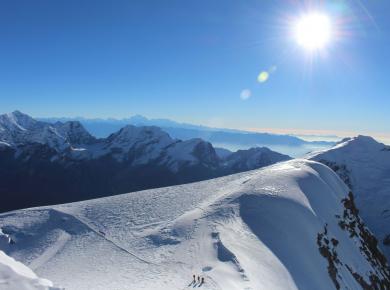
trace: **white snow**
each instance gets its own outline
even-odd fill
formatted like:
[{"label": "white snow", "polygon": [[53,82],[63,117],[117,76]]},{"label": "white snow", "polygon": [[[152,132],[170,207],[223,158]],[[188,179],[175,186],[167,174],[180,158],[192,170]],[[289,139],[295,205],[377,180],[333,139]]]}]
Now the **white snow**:
[{"label": "white snow", "polygon": [[[143,191],[69,204],[15,211],[0,215],[0,227],[9,231],[16,243],[8,248],[10,255],[30,266],[40,275],[69,290],[146,289],[274,289],[287,290],[291,289],[322,290],[335,289],[328,274],[327,261],[320,253],[316,242],[318,233],[323,231],[326,224],[329,236],[335,237],[339,242],[337,249],[338,257],[343,264],[339,270],[341,289],[361,289],[344,265],[348,264],[368,281],[368,272],[373,268],[359,251],[360,241],[341,229],[335,216],[343,213],[342,199],[346,196],[348,189],[335,173],[320,163],[304,160],[292,160],[262,169],[196,183]],[[192,274],[204,276],[205,284],[192,283]]]},{"label": "white snow", "polygon": [[3,290],[54,290],[60,288],[53,288],[53,284],[49,280],[38,278],[34,272],[30,269],[21,263],[16,261],[12,258],[8,256],[2,251],[0,251],[0,289]]}]

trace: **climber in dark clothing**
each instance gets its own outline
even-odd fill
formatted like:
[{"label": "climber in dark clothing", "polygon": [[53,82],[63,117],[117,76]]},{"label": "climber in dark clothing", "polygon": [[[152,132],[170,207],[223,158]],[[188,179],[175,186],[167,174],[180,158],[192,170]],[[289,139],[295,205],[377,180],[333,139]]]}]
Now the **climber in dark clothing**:
[{"label": "climber in dark clothing", "polygon": [[193,282],[196,282],[196,275],[194,273],[193,278]]}]

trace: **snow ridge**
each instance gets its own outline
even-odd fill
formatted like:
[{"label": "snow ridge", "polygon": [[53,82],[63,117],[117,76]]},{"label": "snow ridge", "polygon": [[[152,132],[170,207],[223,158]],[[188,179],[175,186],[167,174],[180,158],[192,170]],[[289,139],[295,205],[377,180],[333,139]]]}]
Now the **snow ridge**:
[{"label": "snow ridge", "polygon": [[[0,227],[16,242],[5,251],[28,264],[41,256],[45,257],[35,270],[40,274],[69,289],[162,289],[256,289],[317,289],[321,290],[338,289],[378,289],[387,289],[390,285],[388,266],[374,242],[373,236],[363,224],[347,187],[333,171],[320,163],[304,160],[291,160],[257,170],[190,184],[143,191],[74,203],[16,211],[0,215]],[[192,280],[192,274],[200,275],[206,279],[204,284]],[[63,240],[64,233],[70,236]]]}]

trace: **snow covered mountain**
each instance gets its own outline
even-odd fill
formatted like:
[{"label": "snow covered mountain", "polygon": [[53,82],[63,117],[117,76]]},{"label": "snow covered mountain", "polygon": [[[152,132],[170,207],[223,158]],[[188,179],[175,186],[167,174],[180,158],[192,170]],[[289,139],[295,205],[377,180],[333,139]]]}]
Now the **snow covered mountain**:
[{"label": "snow covered mountain", "polygon": [[59,122],[52,124],[38,121],[29,116],[18,111],[15,111],[11,113],[0,115],[0,140],[3,146],[16,147],[35,143],[49,146],[59,152],[75,146],[85,145],[94,143],[97,140],[87,132],[79,122],[71,121],[64,123]]},{"label": "snow covered mountain", "polygon": [[[19,208],[76,201],[144,189],[179,184],[207,179],[246,170],[254,169],[280,161],[290,159],[290,157],[266,149],[256,149],[232,153],[225,157],[219,157],[212,145],[200,139],[192,139],[185,141],[172,138],[160,128],[151,126],[139,127],[128,125],[106,138],[97,139],[90,135],[78,121],[47,123],[39,121],[17,111],[9,114],[0,115],[0,187],[0,194],[6,202],[0,203],[0,211],[10,210]],[[252,162],[247,161],[253,155]]]},{"label": "snow covered mountain", "polygon": [[[364,289],[390,289],[390,276],[386,260],[377,247],[377,241],[363,223],[348,188],[332,170],[320,163],[304,160],[291,160],[253,171],[241,173],[201,182],[131,193],[76,203],[14,211],[0,215],[0,228],[13,242],[0,245],[0,249],[17,260],[23,262],[40,275],[69,290],[98,289],[206,289],[210,290],[249,289],[297,290]],[[199,275],[205,279],[203,283],[193,280],[192,275]]]},{"label": "snow covered mountain", "polygon": [[284,161],[289,159],[289,157],[273,151],[265,147],[259,148],[251,148],[247,150],[239,150],[233,154],[227,155],[224,157],[225,166],[229,168],[234,172],[239,172],[246,171],[251,169],[258,168],[266,166],[273,164],[277,162]]},{"label": "snow covered mountain", "polygon": [[149,119],[143,116],[136,115],[129,118],[123,119],[97,119],[75,118],[40,118],[39,120],[51,123],[73,121],[79,121],[92,134],[97,137],[103,138],[117,131],[121,128],[127,125],[142,126],[156,126],[162,129],[172,137],[182,140],[189,140],[194,138],[198,138],[211,143],[215,146],[226,148],[231,150],[246,149],[253,147],[266,147],[278,152],[295,157],[300,157],[309,152],[322,149],[329,149],[335,142],[319,141],[314,141],[310,142],[302,139],[296,136],[288,135],[265,133],[238,130],[222,128],[215,128],[204,126],[177,122],[167,119]]},{"label": "snow covered mountain", "polygon": [[21,263],[16,261],[12,258],[6,255],[4,252],[0,251],[0,289],[5,290],[61,290],[58,288],[54,288],[52,283],[48,280],[38,278],[34,272],[30,269]]},{"label": "snow covered mountain", "polygon": [[374,140],[373,138],[364,136],[357,137],[344,140],[331,149],[319,152],[310,155],[309,158],[322,162],[332,168],[349,186],[356,197],[356,202],[361,215],[369,227],[379,239],[381,248],[390,260],[390,148],[387,146]]}]

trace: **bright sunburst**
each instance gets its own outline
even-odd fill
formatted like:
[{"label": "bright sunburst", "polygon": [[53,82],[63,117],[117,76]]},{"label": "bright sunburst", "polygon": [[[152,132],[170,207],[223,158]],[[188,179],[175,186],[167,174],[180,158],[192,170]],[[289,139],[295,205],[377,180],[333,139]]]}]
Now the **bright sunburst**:
[{"label": "bright sunburst", "polygon": [[303,15],[296,21],[294,28],[294,36],[298,44],[310,51],[319,50],[323,48],[328,44],[331,39],[332,35],[332,24],[330,18],[325,14],[317,12],[314,12]]}]

